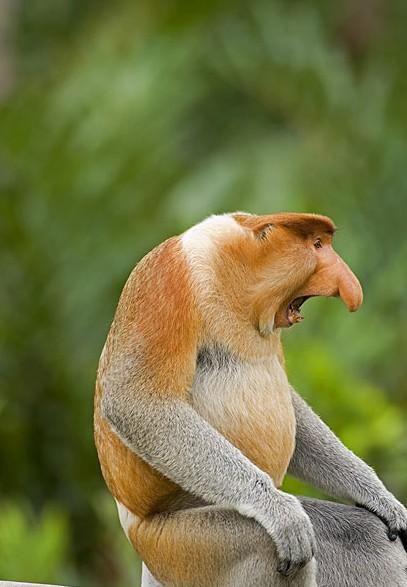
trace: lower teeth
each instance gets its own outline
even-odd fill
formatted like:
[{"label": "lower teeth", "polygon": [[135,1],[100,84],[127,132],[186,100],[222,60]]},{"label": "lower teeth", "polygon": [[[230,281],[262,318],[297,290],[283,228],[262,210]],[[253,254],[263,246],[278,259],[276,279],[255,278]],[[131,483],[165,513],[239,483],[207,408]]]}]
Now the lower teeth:
[{"label": "lower teeth", "polygon": [[289,319],[291,323],[294,323],[299,322],[303,320],[303,316],[300,314],[300,310],[297,308],[291,305],[289,307]]}]

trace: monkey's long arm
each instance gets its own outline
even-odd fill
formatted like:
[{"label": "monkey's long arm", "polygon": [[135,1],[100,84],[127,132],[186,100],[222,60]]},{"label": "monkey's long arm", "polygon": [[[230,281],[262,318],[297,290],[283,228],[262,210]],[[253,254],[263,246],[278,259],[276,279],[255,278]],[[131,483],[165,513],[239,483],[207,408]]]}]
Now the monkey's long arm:
[{"label": "monkey's long arm", "polygon": [[297,499],[276,489],[270,477],[258,468],[201,417],[186,401],[139,389],[134,384],[135,380],[141,383],[137,369],[132,370],[132,362],[127,359],[125,367],[112,368],[102,379],[103,391],[102,409],[104,416],[125,444],[154,468],[186,490],[210,503],[237,510],[242,514],[255,519],[263,526],[275,542],[279,554],[281,573],[288,574],[294,572],[312,558],[314,549],[314,537],[311,523]]},{"label": "monkey's long arm", "polygon": [[407,530],[407,511],[385,487],[371,467],[370,467],[348,449],[341,442],[329,428],[312,410],[296,392],[292,389],[292,397],[297,421],[296,438],[296,448],[289,467],[289,473],[314,485],[332,496],[348,499],[368,509],[383,519],[389,528],[389,536],[396,536],[400,533],[404,542]]}]

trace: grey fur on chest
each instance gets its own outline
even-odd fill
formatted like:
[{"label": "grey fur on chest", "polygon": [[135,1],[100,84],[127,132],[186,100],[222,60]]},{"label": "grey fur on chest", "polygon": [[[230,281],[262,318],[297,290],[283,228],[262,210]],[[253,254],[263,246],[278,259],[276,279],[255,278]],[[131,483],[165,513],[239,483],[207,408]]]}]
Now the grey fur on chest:
[{"label": "grey fur on chest", "polygon": [[285,425],[284,419],[291,402],[286,374],[278,361],[277,357],[268,356],[254,360],[246,360],[230,352],[226,348],[219,345],[210,345],[199,348],[195,376],[190,391],[190,401],[199,414],[216,427],[223,430],[235,429],[238,425],[242,426],[242,417],[250,428],[256,420],[258,425],[277,425],[276,418],[281,421],[279,425]]},{"label": "grey fur on chest", "polygon": [[277,357],[273,355],[251,360],[244,359],[233,353],[223,346],[216,344],[203,346],[198,350],[195,376],[191,391],[198,391],[201,387],[221,389],[232,387],[237,393],[252,394],[257,389],[264,389],[265,384],[271,392],[273,386],[288,385],[286,374],[279,362]]},{"label": "grey fur on chest", "polygon": [[242,363],[240,359],[223,346],[216,344],[211,345],[206,345],[201,347],[198,352],[196,368],[198,372],[205,373],[215,373],[219,371],[232,370],[238,370]]}]

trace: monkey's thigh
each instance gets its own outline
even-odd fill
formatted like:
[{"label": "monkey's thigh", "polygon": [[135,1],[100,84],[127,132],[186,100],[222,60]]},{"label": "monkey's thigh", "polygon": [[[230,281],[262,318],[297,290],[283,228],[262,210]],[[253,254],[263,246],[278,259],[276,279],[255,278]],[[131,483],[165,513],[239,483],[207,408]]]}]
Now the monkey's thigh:
[{"label": "monkey's thigh", "polygon": [[407,554],[399,538],[393,542],[388,539],[386,526],[376,516],[361,508],[330,502],[305,498],[301,498],[302,505],[312,521],[317,541],[317,587],[407,587]]},{"label": "monkey's thigh", "polygon": [[315,587],[315,565],[313,561],[299,572],[293,580],[282,577],[277,571],[277,561],[275,545],[265,531],[256,521],[242,516],[237,512],[216,507],[208,506],[157,515],[140,522],[130,529],[129,537],[148,568],[144,570],[142,587]]}]

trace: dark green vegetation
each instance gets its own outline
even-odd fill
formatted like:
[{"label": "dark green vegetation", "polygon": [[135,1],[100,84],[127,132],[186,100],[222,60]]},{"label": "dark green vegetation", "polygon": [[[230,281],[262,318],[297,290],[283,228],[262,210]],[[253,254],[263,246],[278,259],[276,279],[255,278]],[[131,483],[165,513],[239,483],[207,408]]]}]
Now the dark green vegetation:
[{"label": "dark green vegetation", "polygon": [[[407,263],[407,90],[406,3],[363,0],[341,3],[258,0],[250,2],[99,2],[88,0],[32,0],[20,4],[11,0],[6,16],[10,22],[8,64],[15,77],[14,85],[0,76],[0,196],[1,272],[0,305],[0,462],[0,578],[65,582],[85,586],[127,587],[137,584],[135,558],[119,528],[114,506],[101,480],[92,439],[92,391],[97,362],[122,285],[135,262],[157,243],[213,212],[241,209],[254,212],[313,211],[330,215],[338,225],[337,248],[362,280],[366,302],[358,314],[349,316],[339,301],[321,299],[307,303],[304,323],[285,335],[290,379],[349,446],[374,466],[397,496],[407,502]],[[311,491],[288,480],[287,487],[295,491]]]}]

